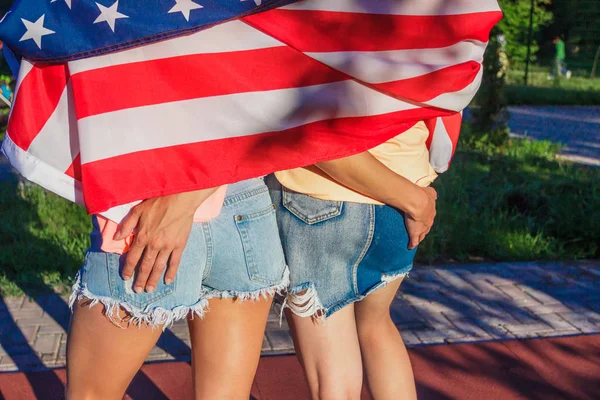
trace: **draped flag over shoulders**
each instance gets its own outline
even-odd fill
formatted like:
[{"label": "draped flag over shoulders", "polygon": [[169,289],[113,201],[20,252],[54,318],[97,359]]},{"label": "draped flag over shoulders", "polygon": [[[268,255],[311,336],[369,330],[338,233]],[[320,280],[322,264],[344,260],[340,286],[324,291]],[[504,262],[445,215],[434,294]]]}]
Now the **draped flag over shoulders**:
[{"label": "draped flag over shoulders", "polygon": [[[194,33],[98,56],[51,64],[24,60],[21,65],[16,93],[2,150],[19,172],[29,179],[62,196],[85,205],[90,213],[100,213],[118,222],[133,205],[146,198],[216,186],[365,151],[405,131],[420,120],[425,120],[430,132],[429,144],[432,164],[439,173],[447,169],[456,146],[462,111],[474,96],[481,81],[483,55],[491,28],[502,17],[496,0],[305,0],[241,17]],[[206,6],[189,12],[210,12],[207,0],[180,0],[161,3],[190,7],[194,4]],[[46,46],[44,31],[39,29],[27,39]],[[119,12],[128,0],[120,0],[112,15]],[[117,34],[121,19],[110,19]]]}]

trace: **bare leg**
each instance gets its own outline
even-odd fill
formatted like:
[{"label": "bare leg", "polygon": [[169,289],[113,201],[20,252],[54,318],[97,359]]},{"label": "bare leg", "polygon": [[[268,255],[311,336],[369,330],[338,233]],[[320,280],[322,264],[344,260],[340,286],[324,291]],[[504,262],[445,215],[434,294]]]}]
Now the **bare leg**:
[{"label": "bare leg", "polygon": [[[69,331],[67,343],[67,399],[84,400],[98,399],[103,400],[122,399],[130,383],[157,341],[162,331],[162,328],[155,328],[131,326],[124,329],[118,327],[109,321],[103,313],[103,306],[98,304],[91,308],[87,307],[85,301],[76,303]],[[124,317],[125,312],[120,311]]]},{"label": "bare leg", "polygon": [[389,308],[402,280],[398,279],[384,288],[372,293],[362,301],[356,304],[355,309],[356,320],[363,361],[370,390],[376,400],[400,399],[407,400],[417,399],[413,372],[406,348],[399,333],[390,316]]},{"label": "bare leg", "polygon": [[207,399],[248,400],[260,357],[264,332],[272,299],[266,300],[262,298],[254,302],[242,302],[229,299],[209,299],[209,310],[203,319],[190,319],[189,323],[192,345],[192,360],[195,390],[195,396],[197,400]]},{"label": "bare leg", "polygon": [[354,306],[350,305],[338,311],[322,323],[310,317],[300,317],[288,311],[286,315],[290,324],[298,357],[302,365],[314,400],[342,400],[360,399],[362,387],[362,364],[354,314]]}]

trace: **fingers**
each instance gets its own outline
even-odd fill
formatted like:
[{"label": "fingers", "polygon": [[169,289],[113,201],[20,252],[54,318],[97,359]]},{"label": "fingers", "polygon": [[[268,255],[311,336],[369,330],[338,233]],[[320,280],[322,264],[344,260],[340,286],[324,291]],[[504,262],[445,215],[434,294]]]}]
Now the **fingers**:
[{"label": "fingers", "polygon": [[160,280],[169,260],[170,251],[164,249],[158,253],[150,274],[145,284],[145,289],[148,293],[152,293]]},{"label": "fingers", "polygon": [[432,187],[426,187],[424,189],[430,197],[431,197],[436,200],[438,199],[438,195],[436,190]]},{"label": "fingers", "polygon": [[171,254],[166,274],[165,275],[165,284],[169,285],[175,278],[181,259],[183,251],[183,248],[175,248]]},{"label": "fingers", "polygon": [[127,254],[125,264],[122,272],[122,276],[124,280],[129,280],[133,275],[136,267],[144,251],[145,245],[142,241],[139,234],[134,239],[132,245]]},{"label": "fingers", "polygon": [[158,255],[160,252],[153,247],[146,246],[144,253],[138,268],[135,281],[133,290],[137,293],[141,293],[146,286],[147,281],[154,266]]},{"label": "fingers", "polygon": [[420,241],[419,239],[420,235],[418,234],[412,234],[410,235],[409,248],[410,250],[414,249],[418,245]]}]

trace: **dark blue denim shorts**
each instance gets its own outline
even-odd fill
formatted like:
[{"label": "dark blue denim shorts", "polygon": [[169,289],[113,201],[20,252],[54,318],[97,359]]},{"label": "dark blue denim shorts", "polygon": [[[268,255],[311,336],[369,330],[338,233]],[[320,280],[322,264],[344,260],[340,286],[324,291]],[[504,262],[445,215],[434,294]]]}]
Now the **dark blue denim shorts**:
[{"label": "dark blue denim shorts", "polygon": [[280,185],[273,175],[266,177],[270,193],[277,210],[277,221],[287,263],[290,270],[290,286],[286,306],[299,316],[321,315],[327,317],[343,307],[360,300],[393,280],[406,276],[412,267],[416,249],[408,250],[409,237],[405,225],[403,213],[389,206],[336,201],[322,200],[292,191]]}]

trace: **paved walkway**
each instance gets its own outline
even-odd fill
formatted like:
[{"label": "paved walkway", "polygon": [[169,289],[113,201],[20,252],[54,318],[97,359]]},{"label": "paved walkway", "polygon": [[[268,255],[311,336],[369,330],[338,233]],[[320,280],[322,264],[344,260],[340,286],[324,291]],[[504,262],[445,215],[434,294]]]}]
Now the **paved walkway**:
[{"label": "paved walkway", "polygon": [[[409,348],[409,353],[414,371],[419,400],[486,400],[599,400],[600,394],[600,335],[586,335],[574,337],[450,345],[426,346]],[[191,365],[185,362],[147,363],[137,374],[127,392],[126,400],[193,400]],[[263,357],[260,361],[249,400],[309,400],[310,396],[298,361],[292,356]],[[0,398],[7,400],[59,400],[64,398],[65,369],[32,373],[14,373],[0,374]],[[372,400],[365,387],[361,400]]]},{"label": "paved walkway", "polygon": [[[408,346],[493,341],[600,333],[600,261],[592,262],[530,263],[506,263],[483,265],[423,267],[416,268],[402,286],[392,307],[393,317]],[[65,362],[65,330],[68,325],[69,311],[64,298],[56,295],[40,297],[33,301],[23,298],[7,298],[0,302],[0,371],[34,371],[63,366]],[[185,322],[179,322],[165,332],[156,347],[148,357],[148,361],[189,360],[189,338]],[[293,354],[293,347],[287,324],[279,325],[278,306],[270,314],[263,346],[263,355]]]},{"label": "paved walkway", "polygon": [[524,136],[540,140],[540,139],[563,143],[566,147],[561,154],[570,160],[581,163],[600,166],[600,106],[577,107],[559,106],[546,106],[542,107],[523,106],[519,107],[509,107],[510,116],[509,125],[512,133],[518,136]]}]

